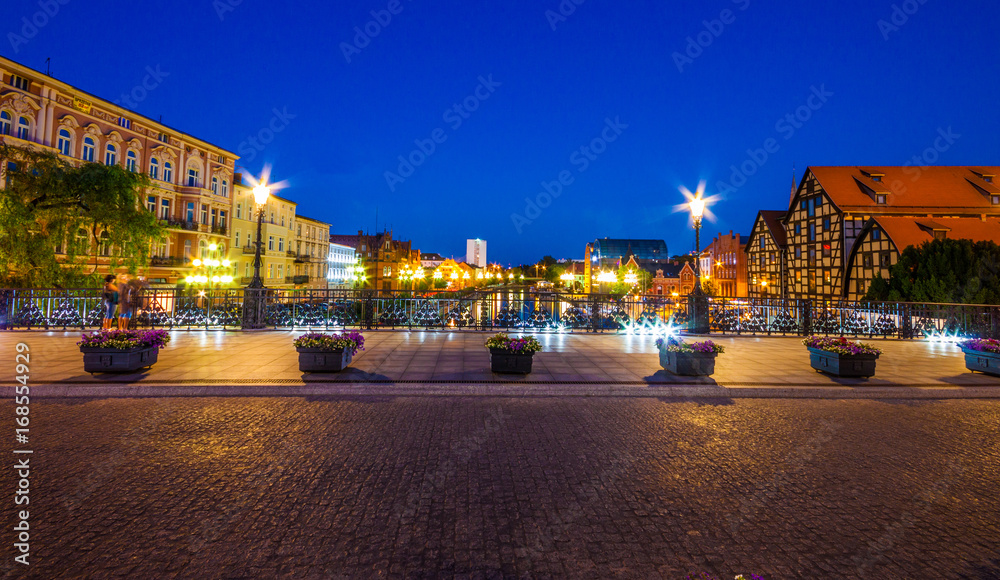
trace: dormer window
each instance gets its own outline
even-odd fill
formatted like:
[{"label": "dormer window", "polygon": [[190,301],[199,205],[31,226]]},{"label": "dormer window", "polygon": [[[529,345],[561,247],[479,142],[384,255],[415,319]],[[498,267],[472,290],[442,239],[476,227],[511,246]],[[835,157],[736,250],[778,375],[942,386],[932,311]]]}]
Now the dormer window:
[{"label": "dormer window", "polygon": [[992,195],[991,198],[991,203],[994,205],[1000,205],[1000,195]]},{"label": "dormer window", "polygon": [[861,173],[872,181],[881,183],[883,178],[884,178],[884,174],[879,172],[865,170],[861,170]]},{"label": "dormer window", "polygon": [[936,240],[942,240],[946,239],[946,236],[947,232],[942,230],[936,230],[934,231],[933,232],[933,238]]},{"label": "dormer window", "polygon": [[876,203],[880,205],[882,205],[886,204],[887,200],[887,196],[884,194],[877,194],[876,197]]}]

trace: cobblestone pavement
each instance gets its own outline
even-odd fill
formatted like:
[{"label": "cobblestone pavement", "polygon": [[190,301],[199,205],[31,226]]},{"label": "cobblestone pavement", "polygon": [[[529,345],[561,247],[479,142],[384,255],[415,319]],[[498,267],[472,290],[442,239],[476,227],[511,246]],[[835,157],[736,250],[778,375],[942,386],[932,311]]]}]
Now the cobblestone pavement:
[{"label": "cobblestone pavement", "polygon": [[[37,401],[31,406],[31,567],[27,570],[11,563],[14,470],[1,470],[4,559],[0,571],[10,577],[53,578],[528,578],[682,578],[704,572],[728,580],[738,573],[758,573],[768,579],[829,578],[983,579],[1000,577],[1000,403],[991,401],[900,402],[882,401],[710,400],[441,397],[371,398],[121,399]],[[4,403],[3,422],[13,424],[13,405]]]}]

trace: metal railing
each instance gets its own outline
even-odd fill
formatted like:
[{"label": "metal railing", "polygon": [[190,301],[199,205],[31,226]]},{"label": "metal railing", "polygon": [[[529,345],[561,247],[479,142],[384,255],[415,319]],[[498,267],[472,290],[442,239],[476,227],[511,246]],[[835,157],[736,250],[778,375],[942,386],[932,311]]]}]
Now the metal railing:
[{"label": "metal railing", "polygon": [[[658,333],[668,324],[687,327],[689,308],[687,299],[652,296],[619,298],[611,295],[532,292],[525,288],[494,289],[420,293],[338,289],[270,289],[260,291],[266,328],[373,329],[422,329]],[[932,336],[971,336],[1000,338],[1000,306],[951,304],[717,298],[709,300],[709,326],[714,334],[805,336],[812,334],[911,339]],[[0,329],[76,329],[99,328],[104,312],[100,289],[0,289]],[[174,328],[243,328],[243,303],[247,289],[205,290],[203,295],[183,289],[147,289],[140,294],[133,319],[139,327]]]}]

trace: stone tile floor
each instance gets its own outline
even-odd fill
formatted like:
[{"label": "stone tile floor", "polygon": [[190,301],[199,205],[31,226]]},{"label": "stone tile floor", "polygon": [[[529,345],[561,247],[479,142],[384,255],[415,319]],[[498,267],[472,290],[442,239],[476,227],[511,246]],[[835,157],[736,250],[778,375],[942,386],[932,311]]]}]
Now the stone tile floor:
[{"label": "stone tile floor", "polygon": [[[489,355],[483,344],[489,333],[471,332],[410,332],[374,331],[366,333],[366,351],[359,353],[348,370],[335,374],[303,374],[297,370],[297,355],[290,341],[301,332],[173,331],[171,344],[160,352],[158,362],[147,372],[131,375],[92,375],[82,372],[82,356],[75,345],[81,332],[0,332],[0,349],[12,352],[14,343],[25,342],[31,347],[34,383],[56,382],[93,383],[109,381],[162,383],[174,381],[216,383],[258,381],[332,382],[401,381],[454,382],[511,381],[576,383],[628,381],[643,384],[680,384],[706,381],[673,376],[660,368],[653,337],[573,334],[539,334],[545,350],[535,355],[533,372],[526,377],[492,374],[489,369]],[[878,363],[876,376],[870,379],[839,379],[818,373],[809,367],[808,352],[798,338],[770,337],[711,337],[728,349],[718,360],[713,381],[721,385],[792,385],[815,386],[846,385],[1000,385],[1000,379],[966,371],[962,354],[954,345],[916,341],[874,340],[885,352]],[[11,381],[0,377],[0,385]]]}]

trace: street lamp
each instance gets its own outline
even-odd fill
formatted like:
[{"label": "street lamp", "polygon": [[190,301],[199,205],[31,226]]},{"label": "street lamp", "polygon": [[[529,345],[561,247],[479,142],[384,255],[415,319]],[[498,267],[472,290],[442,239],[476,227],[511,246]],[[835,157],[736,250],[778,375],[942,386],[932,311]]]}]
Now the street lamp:
[{"label": "street lamp", "polygon": [[263,181],[253,188],[254,201],[258,210],[257,230],[254,259],[254,276],[244,292],[243,317],[243,328],[250,329],[256,329],[263,328],[265,320],[265,295],[263,282],[260,277],[262,244],[262,222],[266,203],[270,195],[270,188],[266,186],[266,181]]},{"label": "street lamp", "polygon": [[690,329],[697,334],[709,333],[708,300],[701,287],[700,248],[700,230],[706,203],[702,196],[702,190],[700,186],[696,194],[689,196],[688,205],[693,221],[696,238],[695,265],[695,284],[694,289],[689,297],[689,312],[691,325]]},{"label": "street lamp", "polygon": [[696,237],[695,266],[695,293],[701,293],[700,272],[700,231],[702,219],[705,207],[705,202],[701,197],[700,192],[692,199],[688,203],[693,220]]}]

